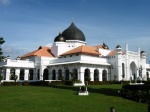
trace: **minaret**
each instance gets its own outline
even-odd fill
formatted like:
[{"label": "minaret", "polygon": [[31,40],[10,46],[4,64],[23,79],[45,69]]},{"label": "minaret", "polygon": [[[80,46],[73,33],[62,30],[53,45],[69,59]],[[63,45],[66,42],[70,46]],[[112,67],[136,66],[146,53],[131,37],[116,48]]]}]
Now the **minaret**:
[{"label": "minaret", "polygon": [[146,55],[145,51],[142,50],[141,53],[141,64],[142,68],[141,66],[142,72],[142,78],[143,80],[147,80],[146,76],[147,78],[146,71]]},{"label": "minaret", "polygon": [[116,73],[118,80],[118,81],[122,80],[122,49],[120,45],[116,46]]},{"label": "minaret", "polygon": [[128,50],[128,44],[126,42],[125,47],[125,72],[126,80],[130,80],[131,76],[130,75],[129,66],[130,68],[129,63]]}]

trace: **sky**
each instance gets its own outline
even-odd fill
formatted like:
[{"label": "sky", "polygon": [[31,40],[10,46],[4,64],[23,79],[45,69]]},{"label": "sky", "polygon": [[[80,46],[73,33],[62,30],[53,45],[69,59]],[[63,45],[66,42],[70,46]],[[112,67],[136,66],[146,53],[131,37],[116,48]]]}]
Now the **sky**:
[{"label": "sky", "polygon": [[69,27],[71,23],[73,17],[75,25],[85,34],[86,40],[86,45],[98,45],[104,43],[108,45],[111,50],[115,49],[117,45],[121,45],[124,50],[126,44],[128,44],[130,51],[137,51],[138,47],[146,52],[147,56],[147,61],[149,64],[150,58],[150,46],[149,48],[150,42],[150,0],[0,0],[0,36],[3,37],[6,42],[2,46],[4,56],[10,56],[15,59],[17,56],[21,56],[32,51],[37,49],[41,46],[52,45],[56,36],[61,32],[62,32]]}]

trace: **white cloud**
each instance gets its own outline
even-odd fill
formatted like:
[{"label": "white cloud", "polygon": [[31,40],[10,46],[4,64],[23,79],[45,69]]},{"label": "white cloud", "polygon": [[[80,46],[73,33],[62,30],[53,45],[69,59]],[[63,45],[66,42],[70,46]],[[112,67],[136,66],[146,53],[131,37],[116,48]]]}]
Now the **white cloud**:
[{"label": "white cloud", "polygon": [[5,6],[10,4],[11,3],[10,0],[0,0],[0,4],[2,5],[6,5]]}]

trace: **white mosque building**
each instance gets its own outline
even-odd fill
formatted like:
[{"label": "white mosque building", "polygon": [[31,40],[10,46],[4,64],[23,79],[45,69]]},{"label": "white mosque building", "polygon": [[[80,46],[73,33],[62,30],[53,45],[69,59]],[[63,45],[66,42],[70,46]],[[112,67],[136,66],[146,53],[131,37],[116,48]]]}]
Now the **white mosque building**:
[{"label": "white mosque building", "polygon": [[16,74],[18,77],[18,81],[36,81],[43,80],[54,81],[63,79],[66,80],[71,80],[73,77],[69,74],[73,72],[75,80],[80,81],[83,86],[87,80],[96,81],[104,81],[119,80],[117,81],[125,80],[129,81],[130,80],[135,80],[136,78],[140,78],[146,81],[149,76],[150,69],[150,65],[146,63],[146,53],[138,48],[137,52],[129,51],[127,43],[124,50],[120,45],[116,45],[116,49],[110,50],[108,46],[104,42],[100,45],[90,46],[86,44],[86,38],[84,34],[81,30],[76,27],[73,21],[70,26],[61,33],[58,34],[55,38],[52,46],[46,47],[48,46],[41,46],[36,50],[17,58],[16,60],[12,60],[10,56],[0,62],[0,70],[3,77],[3,81],[13,81],[10,76]]}]

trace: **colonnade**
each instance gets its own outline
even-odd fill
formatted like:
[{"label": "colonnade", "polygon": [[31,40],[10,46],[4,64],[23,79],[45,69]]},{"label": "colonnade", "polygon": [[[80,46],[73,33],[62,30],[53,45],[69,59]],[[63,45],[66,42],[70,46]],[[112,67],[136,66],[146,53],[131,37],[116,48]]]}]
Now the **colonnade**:
[{"label": "colonnade", "polygon": [[106,68],[93,68],[92,66],[90,67],[80,66],[76,67],[68,66],[66,68],[63,66],[42,66],[44,67],[30,68],[5,68],[1,69],[3,76],[3,80],[7,81],[11,81],[11,75],[17,75],[17,80],[21,81],[26,80],[24,81],[33,80],[61,80],[63,78],[65,80],[70,80],[72,79],[71,72],[73,76],[74,74],[75,80],[81,81],[83,84],[88,76],[89,77],[91,81],[105,81],[110,80],[109,77],[110,74],[108,69]]}]

